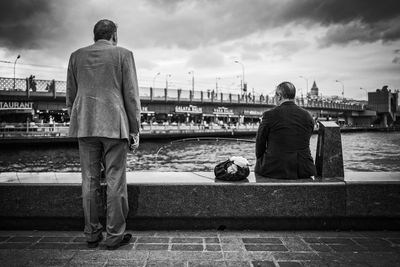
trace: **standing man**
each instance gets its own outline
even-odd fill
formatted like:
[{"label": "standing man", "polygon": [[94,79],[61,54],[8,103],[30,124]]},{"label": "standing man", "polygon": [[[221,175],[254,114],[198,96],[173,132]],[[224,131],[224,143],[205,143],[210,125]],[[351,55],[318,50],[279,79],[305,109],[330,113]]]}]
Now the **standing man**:
[{"label": "standing man", "polygon": [[283,82],[277,86],[276,93],[277,107],[271,110],[264,112],[261,123],[258,130],[256,141],[256,159],[255,173],[269,178],[282,179],[294,179],[309,178],[316,175],[316,170],[310,150],[309,145],[309,141],[314,129],[314,123],[312,117],[307,111],[296,105],[294,101],[296,90],[293,84],[289,82]]},{"label": "standing man", "polygon": [[85,222],[84,231],[89,247],[96,247],[103,238],[102,232],[103,227],[99,221],[98,215],[101,163],[104,162],[107,187],[107,209],[106,244],[108,249],[115,249],[123,245],[129,244],[132,234],[125,234],[126,222],[129,207],[128,202],[126,178],[126,160],[128,148],[137,148],[139,144],[140,114],[140,103],[135,65],[132,52],[121,47],[117,47],[117,26],[111,21],[106,19],[98,21],[94,27],[94,44],[80,49],[72,53],[69,62],[67,77],[66,103],[70,117],[70,136],[78,138],[82,175],[82,193]]}]

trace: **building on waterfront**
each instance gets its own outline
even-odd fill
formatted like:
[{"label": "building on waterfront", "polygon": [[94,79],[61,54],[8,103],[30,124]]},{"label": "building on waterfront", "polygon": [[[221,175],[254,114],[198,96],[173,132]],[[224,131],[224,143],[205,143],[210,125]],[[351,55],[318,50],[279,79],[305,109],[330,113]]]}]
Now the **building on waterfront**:
[{"label": "building on waterfront", "polygon": [[399,95],[399,90],[393,91],[388,89],[388,86],[383,86],[382,89],[377,89],[376,92],[368,92],[368,108],[377,112],[378,119],[377,123],[384,127],[388,127],[388,126],[400,123],[400,118]]},{"label": "building on waterfront", "polygon": [[310,91],[310,95],[311,99],[318,99],[319,93],[319,88],[317,86],[315,81],[314,80],[312,87]]}]

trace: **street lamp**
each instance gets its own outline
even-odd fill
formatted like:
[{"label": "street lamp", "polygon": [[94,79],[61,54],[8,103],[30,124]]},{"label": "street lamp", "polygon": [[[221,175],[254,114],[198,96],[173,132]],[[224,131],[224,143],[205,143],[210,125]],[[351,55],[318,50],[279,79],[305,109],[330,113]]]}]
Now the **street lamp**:
[{"label": "street lamp", "polygon": [[342,81],[338,80],[336,80],[336,82],[341,83],[342,87],[342,98],[344,101],[344,83]]},{"label": "street lamp", "polygon": [[218,93],[218,80],[222,79],[220,77],[216,77],[216,93]]},{"label": "street lamp", "polygon": [[166,74],[166,89],[168,89],[168,78],[171,77],[171,74]]},{"label": "street lamp", "polygon": [[14,69],[13,67],[14,71],[13,84],[13,90],[15,90],[15,78],[16,80],[15,76],[15,72],[16,64],[17,60],[21,57],[19,54],[15,60],[14,65]]},{"label": "street lamp", "polygon": [[153,81],[153,88],[155,88],[155,84],[156,78],[162,73],[159,72],[154,76]]},{"label": "street lamp", "polygon": [[308,94],[308,78],[307,78],[303,76],[299,76],[299,78],[303,78],[306,82],[306,98]]},{"label": "street lamp", "polygon": [[360,86],[360,90],[364,90],[366,92],[367,100],[368,102],[368,93],[367,89],[365,89],[361,87]]},{"label": "street lamp", "polygon": [[245,89],[245,75],[244,64],[241,62],[237,60],[234,61],[234,62],[241,65],[242,67],[242,76],[243,84],[241,89],[244,93]]},{"label": "street lamp", "polygon": [[189,73],[188,71],[188,74],[192,74],[192,91],[194,94],[194,71],[190,71]]}]

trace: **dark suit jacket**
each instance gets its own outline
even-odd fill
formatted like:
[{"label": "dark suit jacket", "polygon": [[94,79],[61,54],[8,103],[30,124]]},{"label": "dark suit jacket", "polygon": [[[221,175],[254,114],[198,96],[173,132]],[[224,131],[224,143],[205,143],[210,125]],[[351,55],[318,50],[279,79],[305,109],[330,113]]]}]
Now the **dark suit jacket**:
[{"label": "dark suit jacket", "polygon": [[309,146],[309,141],[313,131],[314,123],[310,114],[305,110],[299,107],[293,102],[285,102],[271,110],[264,112],[261,123],[258,130],[256,141],[256,162],[255,173],[269,178],[286,179],[295,179],[308,178],[317,174]]},{"label": "dark suit jacket", "polygon": [[129,133],[138,133],[140,129],[140,104],[138,84],[134,60],[132,52],[121,47],[113,46],[108,40],[99,40],[92,45],[80,49],[71,54],[68,69],[67,82],[66,103],[67,107],[71,109],[69,133],[72,137],[102,137],[124,139],[129,139]]}]

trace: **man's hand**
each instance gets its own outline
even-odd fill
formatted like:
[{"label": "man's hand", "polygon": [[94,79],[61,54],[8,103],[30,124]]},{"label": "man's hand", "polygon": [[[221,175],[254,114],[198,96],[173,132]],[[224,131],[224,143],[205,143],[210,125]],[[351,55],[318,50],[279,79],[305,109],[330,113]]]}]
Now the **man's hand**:
[{"label": "man's hand", "polygon": [[136,133],[131,133],[129,134],[130,136],[130,144],[129,148],[131,152],[132,151],[136,150],[139,146],[140,139],[139,137],[139,133],[135,134]]}]

